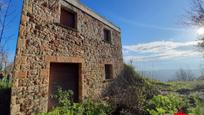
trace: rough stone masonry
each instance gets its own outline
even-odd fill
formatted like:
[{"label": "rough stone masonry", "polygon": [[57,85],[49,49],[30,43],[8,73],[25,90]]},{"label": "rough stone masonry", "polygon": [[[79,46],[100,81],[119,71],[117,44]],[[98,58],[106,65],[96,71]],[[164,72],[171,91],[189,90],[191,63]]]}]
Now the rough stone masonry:
[{"label": "rough stone masonry", "polygon": [[[66,81],[61,81],[57,80],[59,74],[59,79],[65,80],[64,76],[68,76],[68,77],[76,75],[79,81],[75,81],[77,85],[78,100],[82,100],[87,97],[94,98],[99,98],[103,90],[122,70],[123,66],[122,51],[120,29],[105,19],[95,13],[80,3],[79,0],[24,0],[21,19],[14,68],[14,76],[12,88],[11,105],[11,115],[34,115],[40,112],[44,112],[48,111],[50,92],[50,88],[53,88],[52,83],[59,81],[61,84],[67,87]],[[66,73],[66,68],[72,68],[72,64],[78,64],[79,70],[75,73]],[[61,65],[65,67],[64,71],[60,71],[61,69],[55,67],[63,68]],[[67,81],[69,83],[73,85],[74,81]],[[57,81],[52,81],[53,78]],[[51,65],[56,65],[52,67]]]}]

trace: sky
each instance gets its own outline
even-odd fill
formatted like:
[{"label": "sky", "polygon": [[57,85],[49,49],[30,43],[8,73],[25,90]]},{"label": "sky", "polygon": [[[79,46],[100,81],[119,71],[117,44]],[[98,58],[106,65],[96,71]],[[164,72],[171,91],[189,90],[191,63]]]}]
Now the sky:
[{"label": "sky", "polygon": [[[16,50],[17,39],[18,35],[18,30],[20,21],[22,5],[22,0],[10,0],[12,1],[10,5],[10,7],[8,11],[9,16],[7,17],[5,22],[6,22],[5,30],[3,35],[3,39],[4,38],[2,42],[3,42],[4,45],[5,43],[5,49],[7,53],[8,51],[8,58],[10,63],[13,62]],[[0,13],[0,17],[3,21],[4,18],[2,18],[5,13],[5,10],[7,6],[7,4],[9,0],[0,0],[0,5],[3,4],[4,4],[2,8],[2,11]]]},{"label": "sky", "polygon": [[[156,72],[154,71],[160,72],[162,76],[159,76],[159,79],[165,80],[170,79],[173,74],[177,70],[181,68],[196,71],[196,72],[202,68],[204,68],[204,61],[203,54],[195,47],[199,41],[197,41],[198,37],[198,28],[183,24],[187,19],[187,10],[189,10],[192,2],[191,0],[96,0],[81,0],[81,3],[88,7],[114,24],[121,28],[121,34],[123,49],[123,55],[125,63],[130,63],[130,60],[132,60],[133,64],[137,70],[141,71]],[[16,8],[16,20],[12,22],[12,26],[7,34],[14,33],[16,36],[13,40],[10,40],[8,47],[10,56],[9,57],[11,62],[15,54],[15,53],[18,25],[19,24],[22,1],[20,0],[14,0],[16,3],[12,9]],[[167,71],[172,74],[161,73],[162,71]],[[6,0],[0,0],[1,2]]]},{"label": "sky", "polygon": [[130,63],[130,59],[137,70],[146,72],[152,74],[147,74],[151,77],[165,81],[166,80],[173,79],[175,76],[175,72],[182,68],[183,69],[190,70],[195,73],[195,76],[198,76],[200,71],[204,67],[203,62],[203,55],[196,46],[198,42],[198,28],[189,25],[185,25],[184,22],[188,21],[188,17],[187,13],[192,5],[192,0],[124,0],[104,0],[95,2],[95,0],[81,0],[81,2],[87,6],[103,16],[121,28],[122,33],[123,55],[125,63]]}]

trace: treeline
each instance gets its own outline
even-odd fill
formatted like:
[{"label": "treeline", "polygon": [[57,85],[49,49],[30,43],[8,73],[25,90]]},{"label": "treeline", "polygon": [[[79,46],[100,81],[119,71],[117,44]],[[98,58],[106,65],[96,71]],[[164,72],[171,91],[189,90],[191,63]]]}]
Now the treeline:
[{"label": "treeline", "polygon": [[197,76],[192,72],[193,71],[188,69],[184,69],[180,68],[182,69],[177,70],[175,74],[175,78],[174,78],[168,81],[189,81],[200,80],[204,80],[204,71],[201,71],[200,75],[198,76]]}]

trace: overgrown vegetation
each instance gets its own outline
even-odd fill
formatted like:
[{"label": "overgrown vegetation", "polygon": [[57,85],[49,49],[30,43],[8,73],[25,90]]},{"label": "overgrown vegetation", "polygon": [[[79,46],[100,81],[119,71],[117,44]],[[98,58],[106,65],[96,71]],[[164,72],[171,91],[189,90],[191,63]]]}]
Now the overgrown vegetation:
[{"label": "overgrown vegetation", "polygon": [[179,96],[173,95],[169,95],[165,96],[161,95],[157,95],[159,96],[156,96],[152,99],[151,99],[147,108],[147,111],[152,115],[162,115],[169,114],[173,115],[182,104],[182,100]]},{"label": "overgrown vegetation", "polygon": [[176,94],[170,94],[168,95],[160,95],[156,96],[150,100],[147,107],[147,111],[152,115],[161,115],[170,114],[172,115],[177,112],[188,113],[190,115],[203,115],[203,107],[204,107],[200,101],[198,97],[199,96],[194,95],[188,96],[183,96]]},{"label": "overgrown vegetation", "polygon": [[109,101],[115,110],[114,114],[121,114],[125,112],[127,114],[143,114],[145,113],[144,109],[146,101],[146,100],[150,99],[155,95],[159,94],[159,90],[155,87],[154,86],[148,79],[144,79],[140,74],[135,71],[133,67],[128,65],[124,65],[124,69],[122,73],[119,75],[117,79],[116,79],[105,89],[103,97],[104,96],[109,98],[108,103]]},{"label": "overgrown vegetation", "polygon": [[11,86],[11,84],[8,78],[6,77],[5,77],[1,80],[0,81],[0,90],[3,89],[9,89]]},{"label": "overgrown vegetation", "polygon": [[62,89],[58,89],[58,91],[57,93],[53,98],[57,99],[59,104],[57,104],[59,105],[50,112],[46,113],[42,113],[39,115],[110,115],[112,111],[112,109],[110,105],[104,102],[100,101],[99,102],[93,101],[90,99],[88,99],[80,103],[74,103],[71,98],[72,98],[73,94],[73,92],[71,91],[63,91]]},{"label": "overgrown vegetation", "polygon": [[8,115],[10,112],[10,102],[11,92],[11,88],[10,90],[11,85],[10,81],[5,77],[1,80],[0,81],[0,113],[3,115]]},{"label": "overgrown vegetation", "polygon": [[[124,67],[124,71],[105,89],[101,99],[94,101],[90,99],[85,100],[79,103],[73,103],[72,98],[73,92],[69,91],[64,91],[61,89],[59,89],[57,94],[53,98],[57,99],[59,103],[57,107],[54,108],[51,112],[45,113],[41,113],[41,115],[100,115],[136,115],[134,114],[141,115],[164,115],[168,114],[172,115],[177,112],[181,112],[186,113],[190,115],[204,115],[204,109],[203,100],[200,99],[199,92],[200,90],[204,89],[204,81],[190,81],[182,82],[184,81],[174,82],[162,82],[145,78],[136,72],[132,66],[126,65]],[[188,93],[182,93],[184,92],[190,92]]]}]

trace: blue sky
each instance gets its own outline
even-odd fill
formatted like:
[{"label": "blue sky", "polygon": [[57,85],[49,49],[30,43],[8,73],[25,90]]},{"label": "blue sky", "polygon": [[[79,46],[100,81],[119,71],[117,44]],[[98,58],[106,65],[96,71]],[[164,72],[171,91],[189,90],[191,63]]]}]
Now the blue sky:
[{"label": "blue sky", "polygon": [[[157,40],[172,39],[180,39],[182,38],[177,38],[177,36],[183,36],[184,33],[189,35],[189,32],[185,33],[185,29],[181,23],[183,18],[186,13],[185,11],[189,8],[190,0],[135,0],[102,0],[95,2],[95,0],[81,0],[81,1],[92,9],[108,19],[118,26],[122,29],[122,32],[123,44],[127,44],[144,43],[153,41]],[[186,36],[185,40],[186,39],[193,39]]]},{"label": "blue sky", "polygon": [[[6,20],[6,25],[5,30],[3,36],[3,42],[5,42],[6,40],[5,49],[8,53],[9,62],[12,62],[13,61],[16,49],[17,40],[19,24],[20,22],[20,17],[22,5],[22,0],[12,0],[9,11],[8,12],[9,15],[7,19]],[[3,7],[1,14],[1,19],[3,14],[4,16],[5,12],[5,9],[7,6],[8,5],[4,3],[6,3],[9,1],[7,0],[0,0],[0,4],[4,4]]]},{"label": "blue sky", "polygon": [[189,10],[192,3],[192,0],[124,0],[104,0],[95,2],[95,0],[81,0],[84,4],[88,6],[92,9],[105,17],[121,28],[122,32],[122,39],[124,59],[127,63],[131,60],[133,60],[133,64],[138,70],[145,71],[175,70],[182,68],[190,70],[197,70],[203,67],[203,58],[201,53],[197,51],[197,47],[196,49],[198,35],[197,34],[197,28],[188,26],[183,23],[187,20],[187,10]]},{"label": "blue sky", "polygon": [[[125,62],[129,63],[129,60],[133,60],[133,65],[139,70],[151,71],[158,70],[176,70],[180,68],[189,69],[200,69],[203,65],[204,60],[201,54],[197,50],[194,46],[197,44],[197,28],[190,27],[183,24],[184,20],[186,20],[186,11],[190,9],[191,0],[96,0],[81,0],[81,3],[85,5],[94,11],[107,19],[112,22],[116,25],[121,28],[122,34],[122,39],[124,59]],[[22,4],[22,0],[16,0],[16,5],[12,8],[16,8],[17,10],[16,14],[19,14],[16,19],[13,23],[12,29],[7,32],[16,34],[19,22],[20,10]],[[8,48],[10,52],[10,61],[15,53],[16,39],[9,41]]]}]

